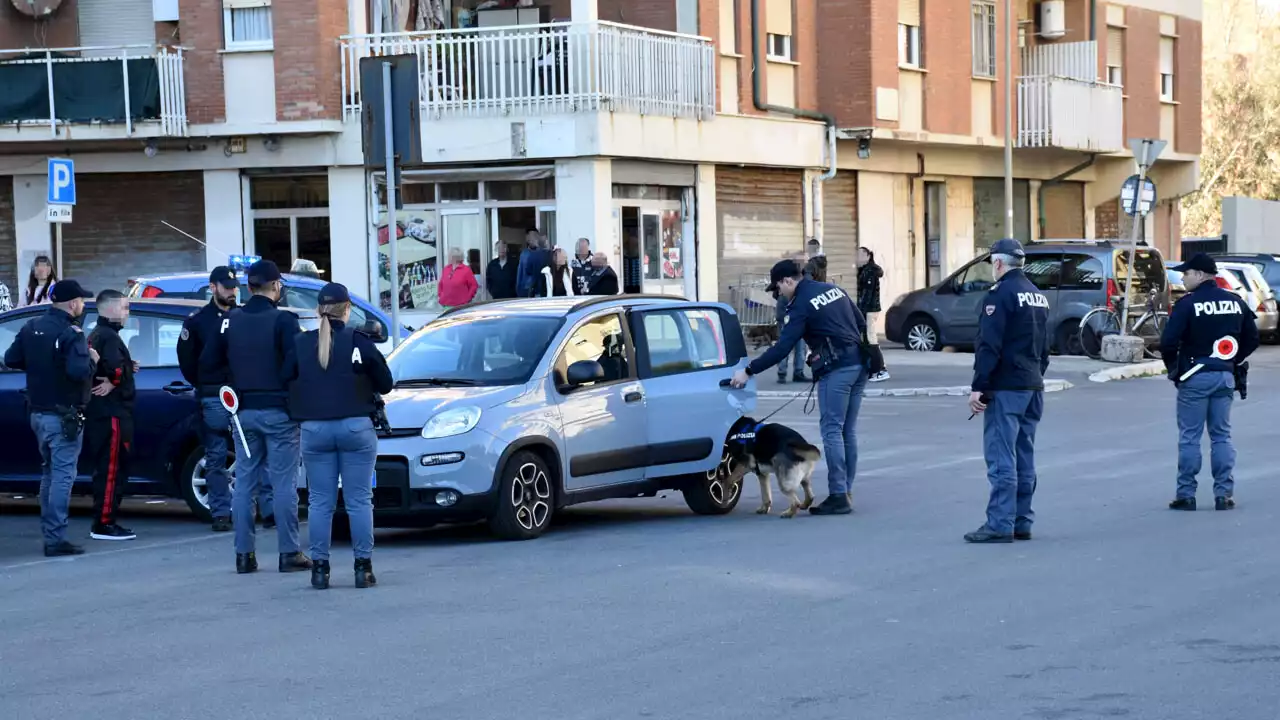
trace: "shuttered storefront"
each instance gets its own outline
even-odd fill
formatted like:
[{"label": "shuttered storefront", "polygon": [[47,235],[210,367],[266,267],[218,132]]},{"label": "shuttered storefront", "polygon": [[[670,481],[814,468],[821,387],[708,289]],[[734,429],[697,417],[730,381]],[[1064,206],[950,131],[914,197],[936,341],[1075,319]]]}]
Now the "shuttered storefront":
[{"label": "shuttered storefront", "polygon": [[719,263],[718,272],[719,295],[722,302],[731,302],[731,287],[754,278],[766,278],[772,265],[785,255],[803,251],[805,242],[803,216],[803,172],[799,170],[764,168],[745,168],[718,166],[716,172],[716,195]]},{"label": "shuttered storefront", "polygon": [[1079,182],[1063,182],[1055,185],[1042,185],[1040,190],[1044,214],[1044,222],[1042,239],[1083,239],[1085,235],[1084,220],[1084,184]]},{"label": "shuttered storefront", "polygon": [[857,175],[853,172],[839,172],[836,176],[822,185],[823,208],[823,250],[828,258],[828,280],[850,290],[854,289],[856,255],[858,239],[857,206]]},{"label": "shuttered storefront", "polygon": [[20,295],[19,286],[19,272],[17,266],[16,232],[12,176],[0,176],[0,281],[9,289],[12,305],[17,308]]},{"label": "shuttered storefront", "polygon": [[[133,45],[150,45],[156,43],[156,30],[152,0],[78,0],[77,10],[80,39],[79,45],[83,47],[95,47]],[[85,56],[96,56],[119,57],[121,51],[115,50],[101,51],[85,51]],[[130,50],[130,56],[141,56],[145,51],[141,49]]]}]

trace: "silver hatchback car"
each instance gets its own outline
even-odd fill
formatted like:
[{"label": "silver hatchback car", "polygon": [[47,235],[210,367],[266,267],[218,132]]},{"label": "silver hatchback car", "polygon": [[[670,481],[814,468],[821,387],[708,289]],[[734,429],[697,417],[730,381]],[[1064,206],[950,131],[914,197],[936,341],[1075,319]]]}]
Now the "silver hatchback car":
[{"label": "silver hatchback car", "polygon": [[736,507],[742,488],[724,449],[733,424],[755,407],[754,383],[739,391],[728,384],[733,372],[748,360],[737,314],[726,305],[662,297],[624,296],[505,300],[450,310],[415,334],[388,357],[397,388],[385,398],[390,431],[380,438],[374,498],[378,526],[417,525],[485,520],[497,537],[526,540],[543,534],[557,509],[600,499],[651,496],[665,489],[681,490],[690,509],[701,514],[724,514]]}]

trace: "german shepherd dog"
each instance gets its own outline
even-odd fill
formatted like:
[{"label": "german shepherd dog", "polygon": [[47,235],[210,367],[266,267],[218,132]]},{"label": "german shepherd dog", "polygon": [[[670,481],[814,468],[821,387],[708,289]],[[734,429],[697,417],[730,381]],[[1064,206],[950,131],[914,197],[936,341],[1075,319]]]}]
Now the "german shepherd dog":
[{"label": "german shepherd dog", "polygon": [[[773,423],[761,425],[751,418],[743,417],[733,427],[727,447],[740,480],[748,472],[755,473],[760,483],[762,502],[756,514],[769,514],[772,507],[772,496],[769,481],[771,475],[777,475],[779,488],[790,500],[789,508],[781,514],[782,518],[792,518],[800,510],[809,508],[814,500],[810,479],[816,463],[821,457],[821,450],[806,441],[800,433],[784,425]],[[803,503],[796,492],[803,488],[804,498]]]}]

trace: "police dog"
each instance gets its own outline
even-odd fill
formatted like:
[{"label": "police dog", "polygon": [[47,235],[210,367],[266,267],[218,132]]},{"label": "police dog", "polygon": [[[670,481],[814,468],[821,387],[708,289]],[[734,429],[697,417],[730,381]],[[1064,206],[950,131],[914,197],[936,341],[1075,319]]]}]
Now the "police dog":
[{"label": "police dog", "polygon": [[[772,423],[761,425],[752,418],[742,417],[734,426],[727,446],[739,480],[748,472],[755,473],[760,483],[762,502],[756,514],[769,514],[772,507],[772,496],[769,480],[771,475],[777,475],[779,488],[790,500],[789,508],[781,514],[784,519],[794,517],[799,510],[809,508],[814,500],[810,479],[816,463],[821,457],[820,449],[807,442],[797,431],[780,424]],[[796,492],[803,488],[804,498],[803,503]]]}]

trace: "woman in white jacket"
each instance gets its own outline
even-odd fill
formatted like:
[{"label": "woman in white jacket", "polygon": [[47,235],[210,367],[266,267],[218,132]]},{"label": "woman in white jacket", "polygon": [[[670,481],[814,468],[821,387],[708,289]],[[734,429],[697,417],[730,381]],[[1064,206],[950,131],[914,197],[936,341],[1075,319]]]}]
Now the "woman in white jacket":
[{"label": "woman in white jacket", "polygon": [[540,276],[537,280],[535,297],[543,297],[576,296],[572,274],[565,251],[561,248],[555,248],[550,265],[542,269]]}]

